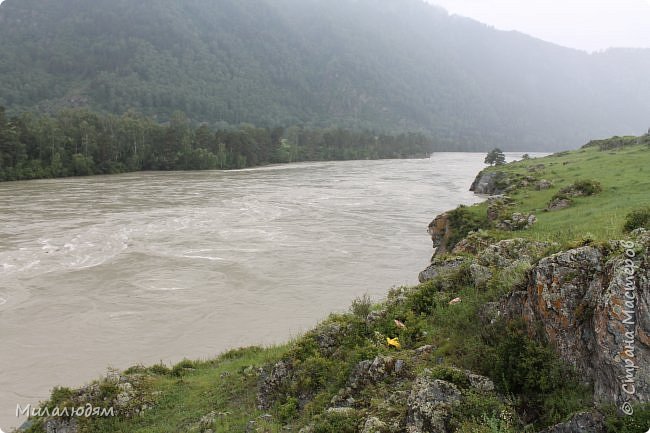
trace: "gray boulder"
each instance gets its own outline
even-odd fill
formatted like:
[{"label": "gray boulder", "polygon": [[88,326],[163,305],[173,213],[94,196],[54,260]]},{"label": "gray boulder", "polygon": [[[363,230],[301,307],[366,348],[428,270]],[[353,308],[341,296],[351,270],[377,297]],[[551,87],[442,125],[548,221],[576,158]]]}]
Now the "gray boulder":
[{"label": "gray boulder", "polygon": [[538,433],[605,433],[606,429],[603,415],[597,412],[584,412],[575,415],[568,421],[548,428]]},{"label": "gray boulder", "polygon": [[[561,358],[574,366],[585,382],[593,384],[595,401],[620,404],[628,400],[632,403],[650,401],[650,273],[647,259],[640,254],[627,264],[634,264],[634,269],[626,265],[626,257],[620,253],[605,257],[598,248],[587,246],[558,253],[542,259],[532,270],[525,291],[515,292],[503,300],[498,310],[508,318],[523,318],[532,334],[543,333],[538,337],[546,339],[554,346]],[[628,396],[626,390],[635,392]],[[644,247],[649,248],[646,239]]]},{"label": "gray boulder", "polygon": [[448,424],[453,406],[459,403],[461,399],[461,392],[454,384],[441,380],[431,378],[431,370],[425,370],[423,374],[416,379],[407,402],[408,411],[406,421],[406,431],[409,433],[414,433],[437,432],[444,433],[448,432]]}]

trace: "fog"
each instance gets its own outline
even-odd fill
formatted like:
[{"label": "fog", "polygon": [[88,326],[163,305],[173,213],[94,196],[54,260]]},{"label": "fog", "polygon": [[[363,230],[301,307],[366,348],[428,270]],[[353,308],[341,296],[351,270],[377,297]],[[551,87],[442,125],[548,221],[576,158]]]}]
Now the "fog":
[{"label": "fog", "polygon": [[523,2],[516,0],[426,0],[430,3],[442,6],[451,13],[469,17],[503,30],[516,30],[563,46],[590,51],[596,51],[614,47],[650,47],[650,28],[647,24],[650,20],[650,0],[572,0],[568,1],[550,0],[530,0]]}]

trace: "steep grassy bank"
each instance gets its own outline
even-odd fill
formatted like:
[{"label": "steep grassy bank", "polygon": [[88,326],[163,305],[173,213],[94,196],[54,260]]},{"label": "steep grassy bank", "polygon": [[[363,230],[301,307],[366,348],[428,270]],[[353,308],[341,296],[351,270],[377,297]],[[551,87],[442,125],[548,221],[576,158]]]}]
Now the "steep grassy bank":
[{"label": "steep grassy bank", "polygon": [[[650,134],[643,137],[626,137],[592,142],[576,151],[557,153],[545,158],[523,160],[505,166],[488,168],[485,172],[500,172],[505,175],[494,188],[498,192],[503,192],[513,199],[513,205],[509,207],[509,212],[534,213],[538,221],[528,230],[521,231],[518,236],[534,240],[572,241],[589,234],[599,240],[611,239],[622,235],[625,217],[633,210],[650,205],[650,166]],[[555,197],[561,194],[561,190],[581,181],[594,181],[601,185],[602,191],[589,195],[580,195],[570,198],[572,202],[566,209],[548,212],[548,206]],[[487,202],[470,209],[473,215],[484,220],[488,206]],[[508,231],[494,234],[501,238],[509,236]]]},{"label": "steep grassy bank", "polygon": [[[175,366],[134,367],[77,390],[57,389],[45,406],[51,409],[88,405],[116,408],[116,417],[35,418],[27,431],[130,432],[426,432],[487,433],[556,432],[645,433],[649,425],[647,344],[640,340],[649,332],[644,316],[648,302],[648,252],[650,236],[641,229],[630,235],[624,228],[630,212],[649,206],[647,169],[650,158],[647,138],[603,142],[575,151],[486,170],[485,174],[501,172],[490,188],[509,194],[472,207],[449,212],[431,267],[423,272],[421,285],[392,289],[385,301],[374,305],[367,299],[358,299],[346,314],[333,315],[309,333],[281,347],[240,349],[207,361],[184,361]],[[634,416],[618,414],[615,376],[618,367],[592,354],[616,349],[616,328],[601,336],[596,325],[613,314],[607,306],[621,300],[615,291],[627,245],[610,239],[633,239],[637,276],[638,357],[637,398],[631,400]],[[546,210],[555,200],[567,200],[562,209]],[[643,211],[631,221],[648,228]]]}]

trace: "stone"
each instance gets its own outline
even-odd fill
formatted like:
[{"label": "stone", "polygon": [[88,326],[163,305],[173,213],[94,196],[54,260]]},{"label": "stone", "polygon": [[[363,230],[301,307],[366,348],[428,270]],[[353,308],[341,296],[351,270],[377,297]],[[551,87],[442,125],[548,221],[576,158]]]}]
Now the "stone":
[{"label": "stone", "polygon": [[375,384],[383,380],[392,375],[396,375],[404,370],[405,364],[403,360],[396,360],[390,356],[378,356],[372,360],[364,360],[359,362],[354,368],[347,379],[345,387],[339,390],[339,392],[331,399],[330,403],[336,407],[348,407],[353,405],[355,401],[354,396],[365,387]]},{"label": "stone", "polygon": [[414,350],[414,353],[416,357],[421,357],[426,355],[430,355],[432,353],[436,350],[436,347],[432,345],[426,345],[418,348]]},{"label": "stone", "polygon": [[549,189],[554,185],[553,182],[545,179],[541,179],[540,181],[536,182],[535,187],[536,190],[545,190]]},{"label": "stone", "polygon": [[531,227],[537,222],[537,217],[533,214],[513,213],[509,219],[505,219],[497,223],[496,226],[498,229],[508,231],[513,231],[529,229]]},{"label": "stone", "polygon": [[419,274],[418,278],[421,283],[432,280],[439,276],[449,275],[458,269],[467,259],[463,257],[450,257],[452,258],[444,259],[434,258],[429,266]]},{"label": "stone", "polygon": [[469,372],[465,372],[470,382],[470,386],[482,392],[491,392],[495,390],[495,386],[492,380],[484,376],[479,375]]},{"label": "stone", "polygon": [[[650,267],[645,257],[634,257],[634,274],[630,277],[625,255],[621,252],[605,257],[597,247],[586,246],[555,254],[541,259],[531,272],[524,290],[515,292],[502,300],[499,309],[506,318],[523,318],[530,334],[548,340],[563,360],[574,366],[585,382],[593,385],[596,402],[620,404],[629,399],[633,402],[650,402]],[[625,395],[622,380],[629,374],[634,382],[634,396]],[[650,243],[644,239],[638,241],[648,248]],[[626,362],[631,368],[626,371]]]},{"label": "stone", "polygon": [[538,433],[604,433],[607,431],[603,415],[597,412],[584,412],[574,415],[568,422],[561,423],[543,430]]},{"label": "stone", "polygon": [[386,423],[383,422],[376,417],[367,418],[361,431],[361,433],[384,433],[388,431],[388,427]]},{"label": "stone", "polygon": [[208,428],[212,426],[216,420],[216,416],[217,416],[216,412],[213,411],[205,415],[200,419],[199,424],[202,429]]},{"label": "stone", "polygon": [[404,361],[401,359],[399,359],[395,362],[394,371],[397,374],[401,373],[404,369],[406,365]]},{"label": "stone", "polygon": [[468,235],[457,243],[451,251],[452,255],[468,254],[473,255],[477,255],[485,249],[495,242],[495,240],[489,236],[484,230],[479,230],[468,233]]},{"label": "stone", "polygon": [[436,432],[445,433],[449,431],[448,421],[451,415],[451,411],[454,405],[460,402],[461,398],[461,392],[454,384],[441,380],[431,378],[431,370],[425,369],[422,375],[418,376],[415,381],[407,401],[407,406],[406,431],[409,433],[415,433]]},{"label": "stone", "polygon": [[497,242],[484,249],[477,257],[476,262],[483,266],[500,268],[502,269],[510,266],[515,262],[524,260],[529,261],[533,261],[541,256],[552,244],[532,241],[521,238],[514,238]]},{"label": "stone", "polygon": [[492,278],[492,273],[490,269],[477,263],[472,263],[469,268],[471,277],[476,287],[484,287],[488,281]]},{"label": "stone", "polygon": [[312,336],[318,345],[320,350],[323,355],[332,355],[338,348],[342,339],[349,330],[349,325],[335,322],[330,322],[319,326],[307,334]]},{"label": "stone", "polygon": [[356,411],[356,410],[350,407],[333,407],[327,409],[327,412],[337,414],[349,416],[349,415],[353,415]]},{"label": "stone", "polygon": [[489,221],[495,221],[499,219],[507,210],[514,202],[510,197],[502,195],[496,195],[488,198],[487,203],[487,216]]},{"label": "stone", "polygon": [[487,171],[483,170],[476,177],[470,188],[471,191],[477,194],[494,195],[502,194],[506,188],[511,184],[507,176],[504,172],[494,171]]},{"label": "stone", "polygon": [[386,317],[387,313],[387,308],[383,308],[375,311],[371,311],[367,316],[365,321],[367,325],[372,325],[379,321],[383,320]]},{"label": "stone", "polygon": [[564,209],[569,207],[572,205],[572,201],[570,199],[566,198],[554,198],[549,204],[547,208],[550,211],[555,211]]},{"label": "stone", "polygon": [[365,360],[358,363],[353,370],[349,377],[346,385],[353,389],[360,389],[368,385],[376,383],[382,380],[395,372],[395,368],[397,363],[393,357],[387,356],[378,356],[372,360]]},{"label": "stone", "polygon": [[259,410],[267,410],[272,407],[281,389],[291,382],[293,375],[293,364],[288,360],[280,360],[267,371],[267,369],[263,370],[258,381],[258,389],[257,402]]},{"label": "stone", "polygon": [[452,232],[449,220],[449,216],[446,212],[437,216],[428,226],[428,232],[431,237],[434,250],[434,256],[443,254],[448,251],[448,245]]}]

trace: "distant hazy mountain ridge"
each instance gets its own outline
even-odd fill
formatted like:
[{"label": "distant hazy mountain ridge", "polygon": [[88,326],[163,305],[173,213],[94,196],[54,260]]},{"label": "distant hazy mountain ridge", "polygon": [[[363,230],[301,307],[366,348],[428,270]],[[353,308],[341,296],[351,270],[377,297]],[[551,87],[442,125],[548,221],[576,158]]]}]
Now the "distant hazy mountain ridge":
[{"label": "distant hazy mountain ridge", "polygon": [[417,131],[432,135],[439,148],[484,149],[497,144],[505,149],[550,149],[582,144],[593,137],[645,132],[650,123],[650,50],[614,50],[592,55],[546,43],[518,33],[497,31],[471,20],[448,15],[444,10],[413,0],[185,0],[145,0],[138,2],[123,0],[5,0],[0,7],[0,102],[11,114],[26,110],[48,111],[79,106],[120,114],[132,108],[165,122],[175,110],[182,110],[194,121],[219,126],[249,122],[259,126],[339,127],[390,132]]}]

